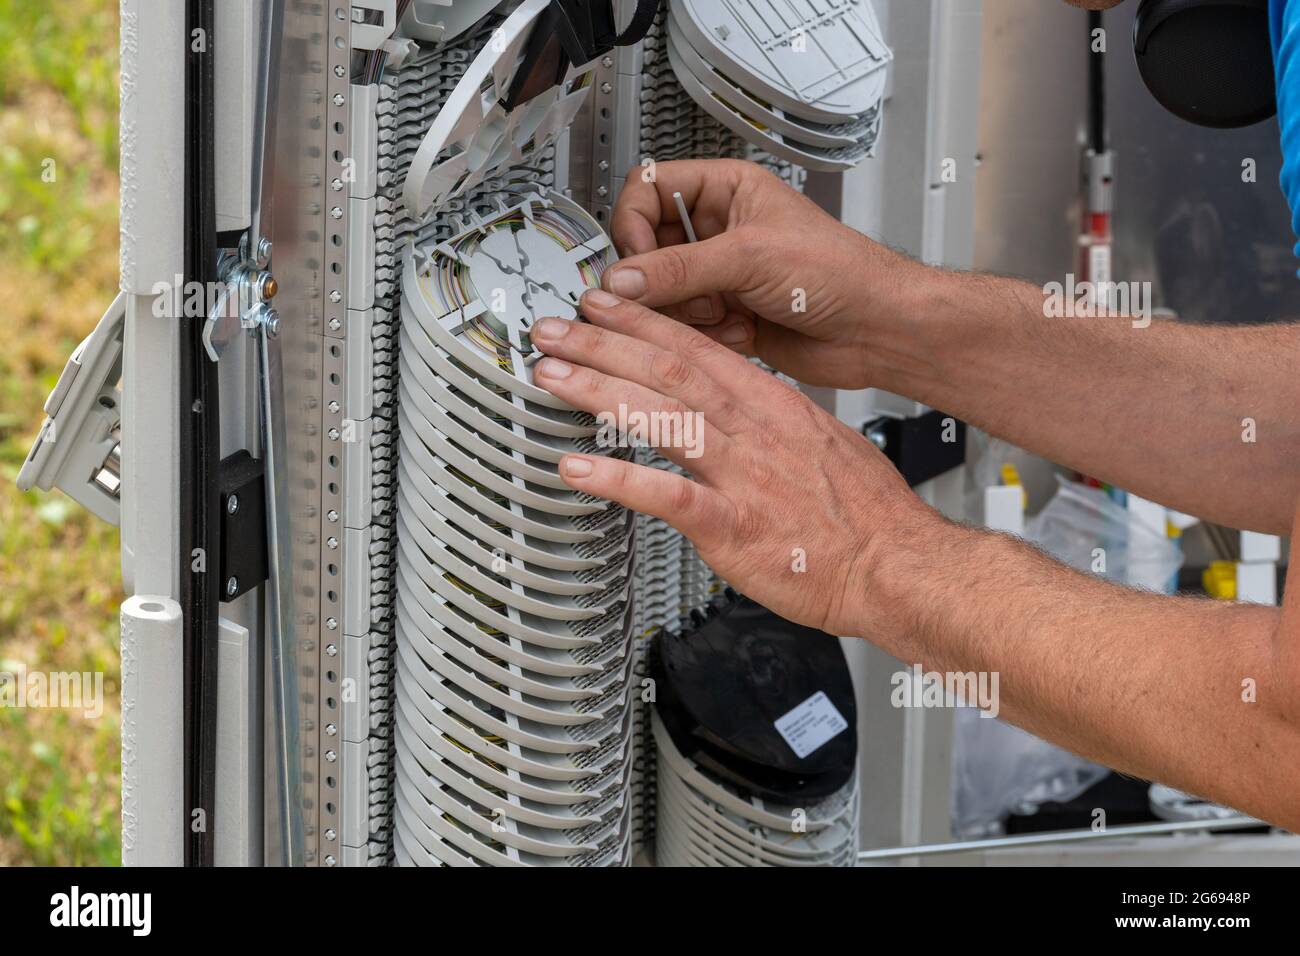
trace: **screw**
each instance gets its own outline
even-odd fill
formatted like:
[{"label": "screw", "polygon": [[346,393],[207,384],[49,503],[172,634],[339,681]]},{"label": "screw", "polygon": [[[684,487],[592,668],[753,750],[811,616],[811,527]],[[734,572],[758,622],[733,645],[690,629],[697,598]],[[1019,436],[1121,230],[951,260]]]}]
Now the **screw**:
[{"label": "screw", "polygon": [[339,513],[335,510],[331,509],[331,510],[327,512],[327,519],[331,522],[337,522],[339,519]]},{"label": "screw", "polygon": [[339,440],[341,435],[339,429],[333,427],[329,429],[327,434],[330,440],[335,441]]},{"label": "screw", "polygon": [[329,750],[324,753],[324,756],[327,762],[335,762],[337,759],[337,753],[333,750]]},{"label": "screw", "polygon": [[340,403],[336,400],[331,400],[327,406],[328,410],[332,413],[338,413],[341,409]]},{"label": "screw", "polygon": [[342,218],[343,214],[343,210],[339,206],[331,207],[330,214],[331,218],[338,220]]},{"label": "screw", "polygon": [[331,182],[331,189],[334,191],[338,191],[342,190],[343,186],[342,180],[338,178],[334,178]]},{"label": "screw", "polygon": [[227,501],[227,513],[233,515],[237,513],[239,506],[239,500],[237,495],[231,494]]},{"label": "screw", "polygon": [[327,629],[332,630],[336,630],[338,626],[337,619],[331,617],[326,619],[325,624]]},{"label": "screw", "polygon": [[336,289],[337,290],[332,290],[329,294],[329,298],[331,302],[336,303],[341,302],[342,295],[340,291]]},{"label": "screw", "polygon": [[336,866],[337,862],[336,858],[331,854],[327,854],[324,858],[324,862],[327,867],[332,867]]},{"label": "screw", "polygon": [[325,839],[330,842],[334,841],[338,837],[335,829],[331,828],[327,828],[324,832]]},{"label": "screw", "polygon": [[608,187],[602,185],[597,188],[597,194],[602,197],[608,196],[609,192]]},{"label": "screw", "polygon": [[887,437],[883,430],[879,428],[872,428],[865,433],[869,441],[882,451],[884,451],[887,445]]},{"label": "screw", "polygon": [[608,94],[612,92],[612,84],[606,81],[602,83],[600,88],[602,93]]},{"label": "screw", "polygon": [[325,734],[329,736],[333,736],[337,734],[337,726],[333,723],[329,723],[324,727]]},{"label": "screw", "polygon": [[339,77],[343,77],[346,73],[345,68],[341,65],[337,65],[333,71],[335,76]]},{"label": "screw", "polygon": [[609,56],[605,56],[602,60],[602,65],[606,68],[611,68],[614,64],[613,58]]},{"label": "screw", "polygon": [[335,106],[340,106],[344,105],[345,101],[345,97],[341,93],[337,93],[332,97],[332,101]]},{"label": "screw", "polygon": [[226,591],[229,596],[233,597],[238,593],[239,587],[239,582],[235,576],[231,576],[226,583]]},{"label": "screw", "polygon": [[328,322],[329,328],[333,331],[338,331],[342,326],[341,320],[337,318],[333,318]]},{"label": "screw", "polygon": [[326,540],[326,544],[329,549],[333,550],[338,548],[339,544],[337,537],[331,537]]},{"label": "screw", "polygon": [[325,646],[325,651],[328,657],[336,657],[338,653],[338,648],[336,644],[332,643]]},{"label": "screw", "polygon": [[258,244],[257,255],[260,262],[264,262],[270,257],[272,249],[272,243],[267,237],[262,237]]}]

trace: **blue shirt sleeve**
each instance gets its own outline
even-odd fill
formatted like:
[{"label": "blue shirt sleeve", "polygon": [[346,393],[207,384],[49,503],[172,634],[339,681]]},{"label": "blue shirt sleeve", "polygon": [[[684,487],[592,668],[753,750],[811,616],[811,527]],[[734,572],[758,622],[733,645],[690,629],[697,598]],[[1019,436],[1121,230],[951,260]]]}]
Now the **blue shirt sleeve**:
[{"label": "blue shirt sleeve", "polygon": [[[1270,25],[1275,67],[1279,125],[1281,141],[1282,163],[1280,184],[1291,210],[1293,232],[1300,239],[1300,0],[1270,0]],[[1300,241],[1295,251],[1300,257]]]}]

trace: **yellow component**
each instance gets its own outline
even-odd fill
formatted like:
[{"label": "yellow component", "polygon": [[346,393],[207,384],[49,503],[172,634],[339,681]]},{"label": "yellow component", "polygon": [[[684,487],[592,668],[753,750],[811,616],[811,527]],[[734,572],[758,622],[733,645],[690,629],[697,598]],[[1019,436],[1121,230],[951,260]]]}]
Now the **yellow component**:
[{"label": "yellow component", "polygon": [[1230,561],[1215,561],[1204,571],[1202,580],[1204,589],[1209,596],[1217,600],[1232,601],[1236,599],[1237,587],[1235,563]]},{"label": "yellow component", "polygon": [[1167,524],[1167,538],[1176,540],[1181,538],[1183,533],[1181,529],[1176,526],[1171,520]]},{"label": "yellow component", "polygon": [[1017,468],[1013,463],[1005,463],[1001,466],[1000,473],[1001,479],[1004,486],[1017,487],[1022,487],[1022,509],[1027,509],[1028,505],[1028,498],[1027,491],[1023,489],[1022,481]]}]

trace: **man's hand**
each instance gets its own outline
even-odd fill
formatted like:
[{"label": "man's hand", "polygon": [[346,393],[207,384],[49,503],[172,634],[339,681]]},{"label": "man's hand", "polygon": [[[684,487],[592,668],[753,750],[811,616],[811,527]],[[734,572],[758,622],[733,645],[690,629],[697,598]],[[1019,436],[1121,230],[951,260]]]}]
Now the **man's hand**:
[{"label": "man's hand", "polygon": [[[647,181],[631,173],[612,217],[614,241],[629,256],[605,272],[604,288],[693,323],[716,342],[762,360],[804,383],[849,389],[879,387],[945,412],[1051,460],[1205,520],[1252,530],[1288,534],[1300,495],[1298,381],[1283,358],[1295,354],[1300,330],[1293,326],[1258,328],[1194,326],[1137,316],[1064,317],[1051,311],[1049,290],[1012,279],[931,268],[878,244],[840,224],[761,167],[740,161],[702,160],[659,163]],[[687,245],[672,195],[680,190],[701,241]],[[1135,292],[1135,308],[1150,307],[1149,297]]]},{"label": "man's hand", "polygon": [[[758,165],[733,160],[688,160],[656,164],[649,182],[639,168],[630,173],[613,215],[612,230],[616,246],[626,258],[605,273],[605,289],[700,327],[707,336],[737,351],[755,356],[805,383],[850,389],[866,387],[866,355],[874,322],[887,321],[892,305],[921,280],[923,267],[849,229]],[[672,193],[681,192],[700,242],[687,244]],[[870,296],[854,277],[870,277]]]},{"label": "man's hand", "polygon": [[868,441],[820,409],[804,395],[691,328],[634,303],[595,290],[584,297],[581,310],[591,325],[547,318],[534,325],[531,340],[549,356],[535,366],[536,382],[573,406],[597,414],[618,415],[619,408],[660,416],[661,424],[699,413],[703,417],[702,456],[688,457],[689,449],[664,445],[660,452],[692,473],[695,480],[609,458],[569,455],[562,460],[559,473],[571,487],[664,519],[691,540],[703,558],[723,579],[787,618],[837,634],[862,635],[865,570],[879,546],[879,528],[893,535],[916,524],[943,521],[915,497],[888,460]]},{"label": "man's hand", "polygon": [[785,617],[835,634],[865,636],[902,661],[941,671],[1000,672],[999,712],[1009,721],[1120,771],[1183,788],[1285,826],[1300,827],[1300,720],[1295,703],[1297,631],[1292,600],[1288,620],[1275,609],[1141,594],[1065,568],[1018,541],[948,523],[918,500],[876,448],[800,394],[692,328],[636,304],[589,292],[581,304],[589,324],[546,318],[533,327],[533,341],[548,355],[536,367],[536,382],[577,408],[596,413],[704,416],[702,456],[694,459],[659,432],[661,453],[693,473],[695,480],[598,456],[566,455],[559,472],[569,486],[660,517],[684,533],[718,575]]}]

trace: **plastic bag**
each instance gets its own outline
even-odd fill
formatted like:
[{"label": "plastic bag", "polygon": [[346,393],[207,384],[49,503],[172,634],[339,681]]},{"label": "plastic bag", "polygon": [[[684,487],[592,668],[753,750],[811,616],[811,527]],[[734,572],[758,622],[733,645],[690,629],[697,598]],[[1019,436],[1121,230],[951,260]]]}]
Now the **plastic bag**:
[{"label": "plastic bag", "polygon": [[1051,501],[1027,524],[1026,537],[1059,560],[1080,570],[1096,574],[1120,583],[1136,580],[1169,581],[1183,565],[1183,554],[1167,537],[1163,528],[1156,529],[1130,521],[1129,511],[1101,490],[1058,478],[1058,489]]},{"label": "plastic bag", "polygon": [[[1047,801],[1069,802],[1108,774],[1108,770],[1002,721],[981,717],[977,709],[963,708],[955,714],[952,813],[955,834],[972,838],[998,831],[1003,820],[1013,811],[1028,813]],[[1182,565],[1182,553],[1158,531],[1129,521],[1129,511],[1100,490],[1058,478],[1058,490],[1046,507],[1027,524],[1026,537],[1064,563],[1121,583],[1131,580],[1131,571],[1144,580],[1169,580]]]},{"label": "plastic bag", "polygon": [[1073,799],[1107,775],[1109,770],[1075,755],[999,719],[983,718],[977,708],[962,707],[955,713],[952,812],[953,831],[958,837],[975,838],[1000,832],[1002,822],[1012,812],[1032,813],[1037,806],[1050,801],[1064,802]]}]

